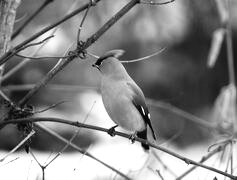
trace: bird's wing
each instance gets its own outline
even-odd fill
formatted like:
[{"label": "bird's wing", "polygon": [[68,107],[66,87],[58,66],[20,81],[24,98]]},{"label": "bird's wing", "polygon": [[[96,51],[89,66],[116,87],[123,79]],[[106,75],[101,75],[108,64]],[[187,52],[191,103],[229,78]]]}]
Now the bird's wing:
[{"label": "bird's wing", "polygon": [[134,105],[137,109],[143,118],[146,124],[148,124],[152,132],[153,137],[156,141],[156,136],[153,129],[150,118],[150,114],[148,110],[147,106],[145,102],[145,98],[140,88],[135,84],[131,82],[127,82],[127,86],[128,84],[129,88],[131,88],[134,93],[132,99],[132,101]]}]

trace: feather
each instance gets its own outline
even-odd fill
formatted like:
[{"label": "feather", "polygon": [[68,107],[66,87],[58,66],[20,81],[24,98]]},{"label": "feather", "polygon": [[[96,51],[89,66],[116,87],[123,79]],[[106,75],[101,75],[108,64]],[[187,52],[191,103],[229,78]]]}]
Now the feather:
[{"label": "feather", "polygon": [[137,109],[143,118],[145,122],[150,128],[152,132],[153,137],[156,141],[156,136],[153,128],[151,122],[150,118],[150,114],[147,107],[145,102],[145,98],[140,88],[134,83],[135,84],[128,82],[127,81],[127,85],[131,88],[134,93],[132,101],[134,105]]},{"label": "feather", "polygon": [[[139,138],[146,139],[147,139],[147,127],[145,130],[138,132],[137,131],[137,135]],[[144,149],[145,150],[149,150],[149,145],[145,144],[146,143],[141,143],[141,144]]]},{"label": "feather", "polygon": [[95,65],[100,66],[103,61],[104,60],[108,58],[113,57],[117,59],[124,54],[125,51],[120,49],[115,49],[117,50],[112,50],[99,57],[96,62]]}]

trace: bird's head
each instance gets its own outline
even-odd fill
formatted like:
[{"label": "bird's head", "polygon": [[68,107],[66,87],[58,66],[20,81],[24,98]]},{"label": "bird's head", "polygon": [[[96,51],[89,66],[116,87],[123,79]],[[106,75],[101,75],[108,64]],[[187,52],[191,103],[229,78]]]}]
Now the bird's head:
[{"label": "bird's head", "polygon": [[122,64],[121,63],[118,58],[123,55],[125,51],[123,50],[118,49],[116,50],[112,50],[107,52],[103,55],[97,59],[97,60],[92,66],[97,68],[103,75],[108,75],[117,74],[121,72],[121,74],[124,68]]}]

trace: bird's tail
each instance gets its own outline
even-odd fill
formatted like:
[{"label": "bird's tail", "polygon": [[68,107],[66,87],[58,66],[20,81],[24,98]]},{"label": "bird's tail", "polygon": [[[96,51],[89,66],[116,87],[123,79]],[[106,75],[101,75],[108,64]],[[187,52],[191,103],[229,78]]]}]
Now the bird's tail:
[{"label": "bird's tail", "polygon": [[[147,140],[147,127],[145,130],[138,132],[137,133],[137,137]],[[149,150],[149,146],[147,144],[143,143],[141,143],[142,146],[145,151],[148,151]]]}]

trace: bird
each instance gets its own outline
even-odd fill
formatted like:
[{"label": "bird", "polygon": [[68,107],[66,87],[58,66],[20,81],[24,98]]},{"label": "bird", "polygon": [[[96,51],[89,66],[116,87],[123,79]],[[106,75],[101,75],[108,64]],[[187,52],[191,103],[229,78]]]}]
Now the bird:
[{"label": "bird", "polygon": [[[102,76],[101,79],[100,89],[104,106],[109,116],[114,122],[116,125],[109,129],[109,134],[113,135],[117,126],[121,127],[124,129],[133,133],[130,137],[133,143],[135,136],[147,140],[147,129],[148,125],[151,130],[154,140],[156,140],[156,136],[150,120],[150,114],[147,106],[145,101],[145,97],[141,89],[129,75],[119,59],[119,57],[123,55],[125,51],[120,49],[116,49],[107,52],[103,55],[99,57],[95,63],[91,65],[97,68]],[[145,143],[140,143],[145,151],[149,150],[149,146]]]}]

